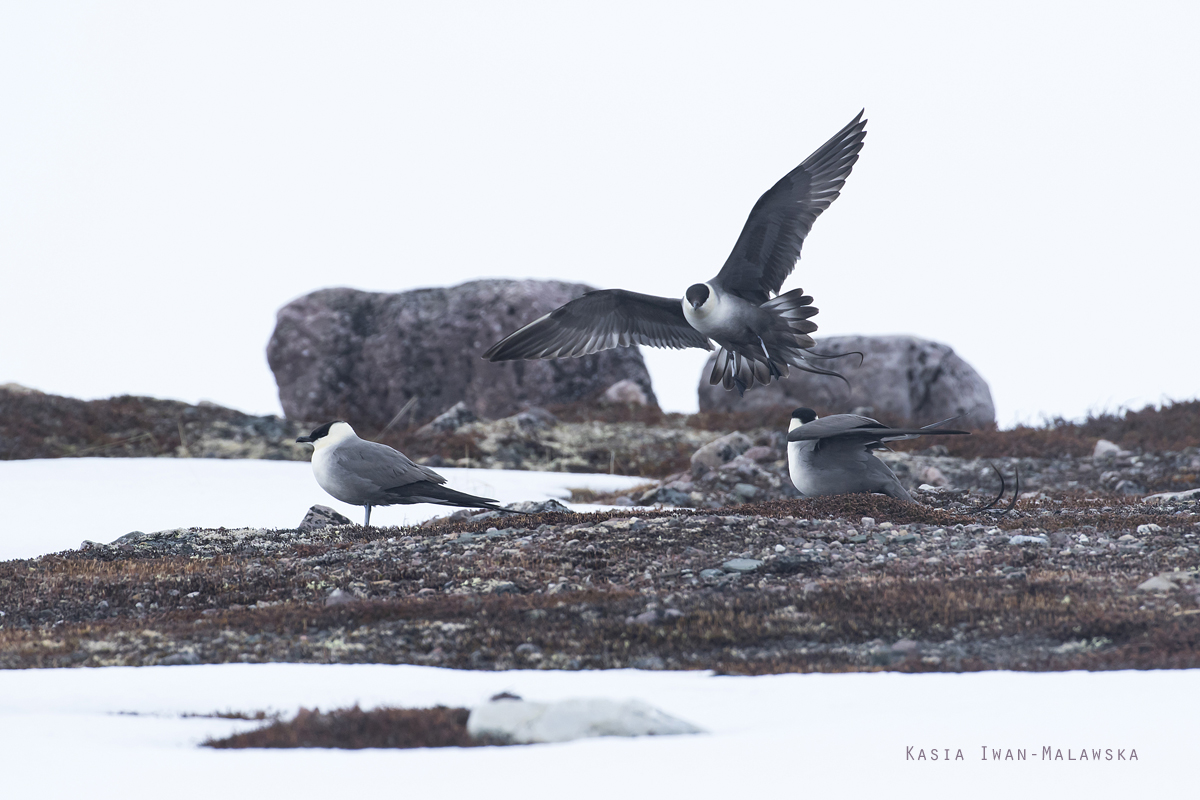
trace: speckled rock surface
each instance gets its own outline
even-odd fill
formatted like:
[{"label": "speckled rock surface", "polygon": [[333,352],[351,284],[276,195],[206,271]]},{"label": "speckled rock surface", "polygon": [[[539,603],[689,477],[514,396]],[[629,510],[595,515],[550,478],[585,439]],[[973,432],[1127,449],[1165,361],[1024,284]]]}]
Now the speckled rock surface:
[{"label": "speckled rock surface", "polygon": [[711,357],[698,387],[700,411],[742,411],[782,409],[788,412],[801,405],[818,409],[822,414],[849,413],[857,409],[870,409],[869,415],[884,418],[892,424],[925,425],[958,416],[957,425],[979,429],[995,422],[995,411],[987,381],[947,345],[911,336],[841,336],[820,338],[816,351],[829,354],[863,352],[862,365],[856,355],[817,364],[841,373],[850,382],[850,388],[836,378],[792,370],[789,378],[747,391],[743,399],[706,381],[713,362]]},{"label": "speckled rock surface", "polygon": [[412,418],[420,425],[463,401],[479,417],[495,419],[513,414],[527,406],[566,403],[597,397],[615,383],[629,378],[656,404],[650,380],[637,347],[617,348],[585,357],[490,363],[480,355],[501,338],[592,288],[585,285],[553,281],[479,280],[448,288],[421,289],[395,294],[365,292],[346,288],[322,289],[290,302],[280,310],[266,353],[285,413],[291,419],[321,420],[344,419],[381,430],[411,397],[417,400]]}]

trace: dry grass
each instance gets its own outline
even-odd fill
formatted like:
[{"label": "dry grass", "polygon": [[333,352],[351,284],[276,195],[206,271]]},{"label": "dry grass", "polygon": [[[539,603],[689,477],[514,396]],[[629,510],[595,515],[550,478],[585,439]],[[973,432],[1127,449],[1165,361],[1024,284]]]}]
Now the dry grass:
[{"label": "dry grass", "polygon": [[[969,437],[961,436],[939,438],[935,443],[945,447],[948,455],[966,458],[1027,457],[1045,458],[1090,456],[1098,440],[1104,438],[1128,450],[1139,449],[1146,452],[1179,451],[1189,447],[1200,447],[1200,400],[1166,403],[1160,407],[1148,406],[1139,411],[1127,410],[1121,413],[1090,416],[1081,423],[1055,418],[1041,427],[1018,426],[1010,430],[976,430]],[[920,450],[931,446],[932,440],[924,439],[894,444],[896,450]]]},{"label": "dry grass", "polygon": [[301,709],[293,720],[277,721],[258,729],[217,740],[204,741],[205,746],[221,749],[261,748],[329,748],[352,749],[377,748],[465,747],[502,744],[498,741],[473,739],[467,732],[468,709],[439,707],[424,709],[382,708],[366,711],[356,707],[323,712],[318,709]]}]

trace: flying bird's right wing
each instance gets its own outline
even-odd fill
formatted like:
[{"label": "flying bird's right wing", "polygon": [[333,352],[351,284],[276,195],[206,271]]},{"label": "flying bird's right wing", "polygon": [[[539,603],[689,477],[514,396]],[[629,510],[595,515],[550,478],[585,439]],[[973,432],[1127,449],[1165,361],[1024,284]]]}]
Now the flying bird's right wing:
[{"label": "flying bird's right wing", "polygon": [[683,314],[681,301],[622,290],[601,290],[587,293],[532,322],[500,341],[482,355],[486,360],[495,361],[583,356],[619,346],[642,345],[679,349],[694,347],[709,350],[713,348],[707,338],[690,325]]},{"label": "flying bird's right wing", "polygon": [[860,114],[815,152],[761,196],[754,206],[728,259],[712,283],[742,298],[761,305],[774,293],[778,293],[800,256],[802,244],[816,218],[838,197],[863,145],[866,121]]}]

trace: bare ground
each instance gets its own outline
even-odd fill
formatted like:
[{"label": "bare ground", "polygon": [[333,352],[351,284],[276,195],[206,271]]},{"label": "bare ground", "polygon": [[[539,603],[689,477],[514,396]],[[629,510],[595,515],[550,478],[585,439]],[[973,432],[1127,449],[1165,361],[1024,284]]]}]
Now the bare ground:
[{"label": "bare ground", "polygon": [[[945,444],[886,456],[911,487],[941,474],[949,488],[916,493],[922,505],[908,506],[879,495],[797,500],[783,472],[778,427],[725,415],[684,418],[640,409],[556,409],[557,423],[540,428],[509,420],[422,441],[426,459],[449,459],[466,441],[467,458],[528,467],[556,457],[625,472],[614,450],[636,451],[654,503],[667,488],[693,506],[592,514],[487,515],[404,529],[191,530],[132,535],[115,543],[0,565],[0,665],[7,668],[282,661],[415,663],[477,669],[642,667],[757,673],[786,671],[1171,668],[1200,666],[1200,501],[1142,502],[1143,493],[1194,488],[1200,469],[1200,402],[1070,424],[980,433]],[[0,392],[0,458],[64,455],[181,455],[207,440],[218,457],[259,452],[289,458],[285,440],[303,425],[221,409],[132,398],[92,402]],[[698,477],[684,471],[695,444],[739,428],[751,434],[755,453]],[[1023,497],[1010,514],[971,511],[996,491],[988,459],[1023,476]],[[571,441],[596,442],[595,430],[619,446],[571,455]],[[1129,452],[1091,458],[1098,435],[1106,435]]]}]

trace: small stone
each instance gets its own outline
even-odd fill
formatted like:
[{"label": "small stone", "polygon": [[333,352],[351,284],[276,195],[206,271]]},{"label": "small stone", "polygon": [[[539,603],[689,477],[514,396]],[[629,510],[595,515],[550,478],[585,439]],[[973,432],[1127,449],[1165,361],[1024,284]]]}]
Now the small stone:
[{"label": "small stone", "polygon": [[186,649],[169,655],[158,661],[159,665],[169,666],[180,665],[195,665],[200,663],[201,659],[194,650]]},{"label": "small stone", "polygon": [[301,522],[297,527],[297,532],[307,532],[333,526],[353,525],[351,520],[333,509],[323,505],[312,505]]},{"label": "small stone", "polygon": [[437,416],[433,420],[416,431],[417,436],[426,437],[440,433],[452,432],[463,426],[476,421],[477,417],[473,409],[467,405],[465,401],[460,401]]},{"label": "small stone", "polygon": [[907,654],[913,653],[918,650],[918,643],[910,639],[904,638],[894,643],[891,649],[895,652]]},{"label": "small stone", "polygon": [[504,506],[505,510],[529,514],[554,513],[572,513],[570,508],[555,499],[551,499],[543,501],[525,501],[513,503]]},{"label": "small stone", "polygon": [[752,447],[745,451],[742,455],[745,458],[756,462],[760,462],[774,460],[778,455],[777,451],[770,447],[760,445]]},{"label": "small stone", "polygon": [[1165,592],[1172,591],[1178,588],[1175,583],[1163,575],[1159,575],[1145,581],[1137,586],[1137,591],[1152,592]]},{"label": "small stone", "polygon": [[710,568],[702,570],[699,574],[699,578],[707,580],[714,580],[722,577],[726,574],[722,569]]},{"label": "small stone", "polygon": [[776,553],[782,553],[786,551],[787,547],[781,544],[776,544],[774,548]]},{"label": "small stone", "polygon": [[335,588],[327,597],[324,603],[324,607],[330,607],[355,602],[357,598],[339,588]]},{"label": "small stone", "polygon": [[656,655],[636,657],[630,660],[629,665],[632,669],[649,670],[662,670],[666,668],[666,661],[661,657]]},{"label": "small stone", "polygon": [[1119,481],[1114,488],[1115,493],[1126,495],[1138,495],[1145,494],[1146,490],[1142,485],[1132,480],[1125,479]]},{"label": "small stone", "polygon": [[735,558],[724,562],[721,566],[722,570],[729,572],[749,573],[758,569],[764,562],[760,560],[747,558]]},{"label": "small stone", "polygon": [[1173,501],[1195,501],[1200,500],[1200,488],[1177,492],[1168,492],[1151,495],[1143,498],[1142,502],[1147,503],[1161,503]]},{"label": "small stone", "polygon": [[938,488],[948,487],[950,482],[941,470],[937,467],[933,465],[926,465],[916,471],[914,476],[916,480],[920,481],[922,486],[932,486]]},{"label": "small stone", "polygon": [[734,487],[734,493],[740,497],[748,501],[753,499],[759,495],[760,491],[758,487],[751,484],[743,483],[737,483]]},{"label": "small stone", "polygon": [[631,379],[624,379],[614,383],[607,388],[601,397],[604,402],[616,404],[627,404],[643,406],[649,406],[649,399],[641,386]]},{"label": "small stone", "polygon": [[1009,540],[1009,545],[1024,545],[1028,544],[1039,545],[1049,545],[1049,539],[1042,536],[1014,535]]},{"label": "small stone", "polygon": [[1143,524],[1138,526],[1136,530],[1137,534],[1144,534],[1158,533],[1162,531],[1162,527],[1153,523],[1148,524]]},{"label": "small stone", "polygon": [[691,459],[691,470],[693,477],[699,477],[712,470],[716,469],[750,449],[752,443],[748,436],[739,432],[735,432],[715,440],[697,449]]},{"label": "small stone", "polygon": [[861,518],[861,524],[864,529],[868,529],[874,527],[876,523],[875,518],[865,516]]},{"label": "small stone", "polygon": [[1099,439],[1096,444],[1093,451],[1093,458],[1097,459],[1109,457],[1114,457],[1127,454],[1117,444],[1105,439]]}]

